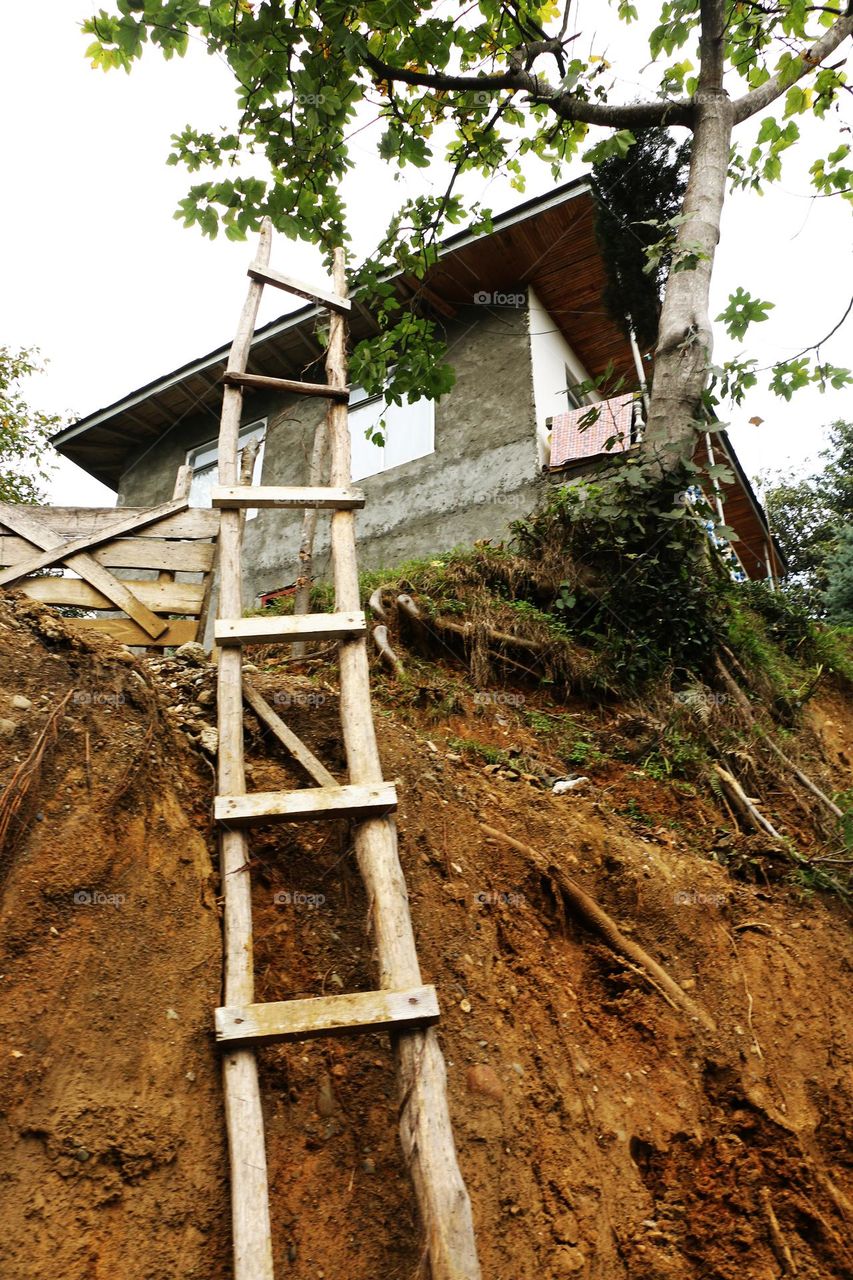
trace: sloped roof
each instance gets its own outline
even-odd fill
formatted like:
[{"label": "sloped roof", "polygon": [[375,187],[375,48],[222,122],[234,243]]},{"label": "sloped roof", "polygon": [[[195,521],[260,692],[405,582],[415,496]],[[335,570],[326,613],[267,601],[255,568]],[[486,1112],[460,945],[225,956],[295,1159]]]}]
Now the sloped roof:
[{"label": "sloped roof", "polygon": [[[400,274],[389,276],[399,297],[445,321],[476,314],[477,295],[509,292],[529,284],[592,376],[603,373],[609,364],[635,386],[636,376],[629,341],[602,305],[606,269],[595,239],[593,195],[586,179],[578,179],[495,217],[490,235],[464,230],[443,241],[438,259],[423,282]],[[114,489],[133,454],[155,442],[177,417],[206,408],[218,413],[229,342],[84,417],[53,437],[57,450]],[[274,376],[322,380],[319,364],[320,350],[313,335],[316,321],[327,314],[310,303],[256,330],[249,363],[250,371]],[[353,342],[376,332],[376,324],[365,308],[355,305],[350,320]]]}]

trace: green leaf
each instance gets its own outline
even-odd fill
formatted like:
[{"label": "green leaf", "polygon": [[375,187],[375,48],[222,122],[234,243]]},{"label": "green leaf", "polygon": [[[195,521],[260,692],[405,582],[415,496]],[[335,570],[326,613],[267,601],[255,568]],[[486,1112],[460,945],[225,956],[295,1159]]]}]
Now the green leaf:
[{"label": "green leaf", "polygon": [[740,286],[730,295],[726,309],[716,317],[716,321],[722,321],[731,337],[737,340],[743,337],[750,324],[764,321],[768,318],[767,313],[775,304],[754,298]]}]

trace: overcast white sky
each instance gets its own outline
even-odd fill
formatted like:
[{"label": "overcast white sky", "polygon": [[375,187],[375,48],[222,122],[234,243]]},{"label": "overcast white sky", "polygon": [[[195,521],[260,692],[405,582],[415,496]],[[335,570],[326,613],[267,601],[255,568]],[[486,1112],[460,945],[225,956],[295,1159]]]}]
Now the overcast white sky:
[{"label": "overcast white sky", "polygon": [[[196,48],[187,59],[165,63],[153,50],[130,74],[95,72],[87,65],[79,22],[97,6],[78,0],[40,0],[36,31],[32,5],[4,6],[0,70],[5,195],[0,202],[0,242],[3,256],[0,301],[0,344],[40,347],[50,367],[27,388],[30,402],[43,409],[81,416],[230,339],[243,298],[250,247],[221,239],[211,242],[173,220],[173,210],[193,178],[165,164],[170,135],[187,123],[209,128],[227,122],[232,110],[232,81],[225,65]],[[739,285],[776,303],[770,319],[747,334],[749,352],[764,363],[796,353],[825,334],[839,320],[853,292],[849,205],[808,196],[806,150],[765,197],[733,194],[728,201],[717,265],[713,315],[721,310],[729,291]],[[839,417],[853,418],[853,390],[832,393],[800,392],[789,405],[760,390],[728,415],[735,444],[748,472],[811,464],[823,442],[822,425]],[[396,200],[402,185],[372,154],[376,129],[355,139],[360,171],[347,185],[356,251],[367,253]],[[64,460],[51,489],[52,502],[106,505],[114,495]],[[316,250],[277,238],[273,265],[304,278],[323,279]],[[485,202],[497,211],[550,187],[545,169],[533,171],[525,198],[494,182]],[[853,319],[824,349],[824,356],[846,366],[853,363]],[[282,295],[268,289],[260,322],[282,312]],[[716,358],[733,351],[718,325]],[[637,91],[629,71],[620,88],[627,99]],[[637,31],[610,47],[615,61]],[[816,128],[813,132],[823,154],[830,148]],[[747,424],[753,415],[765,419],[759,428]]]}]

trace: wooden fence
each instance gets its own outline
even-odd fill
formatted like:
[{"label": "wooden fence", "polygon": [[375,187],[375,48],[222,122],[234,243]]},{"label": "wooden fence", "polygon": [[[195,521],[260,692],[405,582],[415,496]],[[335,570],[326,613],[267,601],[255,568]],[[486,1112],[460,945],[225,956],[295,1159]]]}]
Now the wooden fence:
[{"label": "wooden fence", "polygon": [[[210,603],[220,512],[189,507],[186,497],[152,508],[83,508],[37,507],[0,502],[0,583],[48,604],[85,610],[88,616],[71,618],[72,626],[104,632],[125,645],[165,647],[201,639]],[[65,568],[77,576],[47,576],[43,570]]]}]

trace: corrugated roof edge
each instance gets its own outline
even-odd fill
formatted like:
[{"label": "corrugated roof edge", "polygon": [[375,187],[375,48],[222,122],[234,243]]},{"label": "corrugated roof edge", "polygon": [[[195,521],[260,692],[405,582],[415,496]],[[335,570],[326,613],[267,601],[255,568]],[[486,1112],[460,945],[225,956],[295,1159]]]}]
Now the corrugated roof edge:
[{"label": "corrugated roof edge", "polygon": [[[51,437],[53,445],[61,452],[62,446],[120,413],[130,410],[154,394],[164,391],[191,375],[202,371],[227,358],[231,343],[226,343],[207,354],[188,362],[168,374],[155,379],[111,404],[93,412]],[[502,230],[590,190],[589,180],[583,175],[557,188],[546,196],[534,197],[492,218],[492,234]],[[256,331],[252,345],[257,345],[320,314],[323,308],[309,304],[268,323]],[[439,252],[440,256],[460,249],[471,243],[489,238],[487,234],[465,228],[442,241]],[[386,279],[394,279],[397,273],[389,270]]]}]

